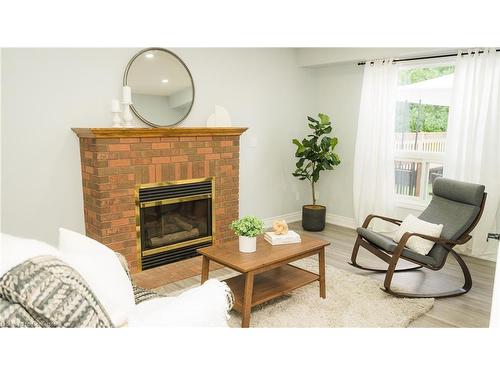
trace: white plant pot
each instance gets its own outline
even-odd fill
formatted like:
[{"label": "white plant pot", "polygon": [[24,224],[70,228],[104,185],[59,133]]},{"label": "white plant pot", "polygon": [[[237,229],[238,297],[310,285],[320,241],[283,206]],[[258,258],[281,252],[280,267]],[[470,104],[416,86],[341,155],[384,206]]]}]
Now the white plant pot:
[{"label": "white plant pot", "polygon": [[241,252],[248,253],[255,252],[256,250],[256,237],[239,236],[239,251]]}]

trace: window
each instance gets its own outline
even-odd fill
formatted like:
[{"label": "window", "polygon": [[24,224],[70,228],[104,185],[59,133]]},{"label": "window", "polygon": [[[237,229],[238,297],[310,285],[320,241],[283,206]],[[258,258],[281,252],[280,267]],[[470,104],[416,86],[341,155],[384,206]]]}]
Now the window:
[{"label": "window", "polygon": [[443,174],[444,151],[446,142],[449,109],[454,75],[454,64],[436,64],[421,66],[402,66],[399,70],[396,110],[394,149],[395,153],[395,190],[401,205],[410,207],[426,205],[432,194],[432,184],[435,179]]}]

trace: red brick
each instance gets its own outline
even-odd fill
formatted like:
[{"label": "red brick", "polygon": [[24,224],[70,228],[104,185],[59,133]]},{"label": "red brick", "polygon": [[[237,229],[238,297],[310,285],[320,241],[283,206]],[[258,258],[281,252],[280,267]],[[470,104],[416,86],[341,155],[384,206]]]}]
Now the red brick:
[{"label": "red brick", "polygon": [[171,161],[171,157],[165,156],[161,157],[153,157],[152,159],[152,163],[154,164],[158,164],[169,163]]},{"label": "red brick", "polygon": [[128,218],[120,218],[122,219],[118,219],[111,221],[111,222],[114,228],[118,226],[130,224],[130,219]]},{"label": "red brick", "polygon": [[169,143],[152,143],[152,149],[167,149],[171,148],[171,144]]},{"label": "red brick", "polygon": [[171,158],[171,162],[176,163],[180,162],[184,162],[188,161],[188,157],[185,155],[182,155],[178,156],[172,156]]},{"label": "red brick", "polygon": [[131,150],[136,151],[146,150],[150,150],[151,148],[151,143],[139,143],[135,144],[131,144]]},{"label": "red brick", "polygon": [[205,160],[216,160],[220,159],[220,154],[206,154],[205,156]]},{"label": "red brick", "polygon": [[212,147],[206,147],[202,148],[198,148],[197,151],[198,154],[209,154],[213,152],[213,151]]},{"label": "red brick", "polygon": [[119,143],[121,144],[111,144],[107,147],[110,152],[115,151],[130,151],[130,144],[125,144]]},{"label": "red brick", "polygon": [[140,139],[138,138],[130,138],[126,137],[128,138],[120,138],[120,143],[139,143],[140,141]]},{"label": "red brick", "polygon": [[161,165],[159,164],[157,164],[155,170],[155,182],[162,182],[162,176]]},{"label": "red brick", "polygon": [[151,183],[156,181],[155,165],[150,165],[149,167],[148,165],[148,170],[149,180]]},{"label": "red brick", "polygon": [[159,137],[144,137],[146,138],[141,138],[141,142],[144,143],[159,143],[161,141]]},{"label": "red brick", "polygon": [[129,166],[131,163],[129,159],[116,159],[114,160],[109,160],[108,162],[108,166],[111,167],[116,167]]},{"label": "red brick", "polygon": [[128,211],[123,211],[122,214],[123,218],[131,217],[135,217],[135,210],[130,210]]}]

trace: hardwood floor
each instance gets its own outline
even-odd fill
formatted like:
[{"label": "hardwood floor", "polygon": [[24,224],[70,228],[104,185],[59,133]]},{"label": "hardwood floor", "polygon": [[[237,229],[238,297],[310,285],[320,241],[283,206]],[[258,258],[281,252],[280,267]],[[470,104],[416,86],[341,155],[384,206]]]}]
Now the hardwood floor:
[{"label": "hardwood floor", "polygon": [[[443,299],[437,299],[434,306],[427,314],[411,323],[410,327],[488,327],[491,305],[495,268],[495,263],[477,258],[464,257],[465,261],[470,269],[473,281],[473,286],[470,292],[462,296]],[[463,279],[458,266],[452,257],[448,257],[447,265],[440,271],[419,270],[413,272],[399,273],[394,276],[394,287],[408,289],[421,292],[452,289],[462,285]],[[328,224],[323,232],[307,232],[307,234],[331,241],[332,245],[326,248],[326,264],[354,273],[363,275],[383,281],[384,274],[368,272],[354,268],[348,264],[356,234],[354,230]],[[196,276],[169,284],[161,289],[170,293],[176,293],[181,289],[199,285],[200,277]],[[362,265],[383,266],[386,265],[366,251],[360,250],[359,261]],[[210,276],[222,279],[235,275],[234,271],[223,268],[210,272]],[[290,228],[298,232],[302,232],[300,223],[291,223]],[[401,262],[402,267],[405,262]]]}]

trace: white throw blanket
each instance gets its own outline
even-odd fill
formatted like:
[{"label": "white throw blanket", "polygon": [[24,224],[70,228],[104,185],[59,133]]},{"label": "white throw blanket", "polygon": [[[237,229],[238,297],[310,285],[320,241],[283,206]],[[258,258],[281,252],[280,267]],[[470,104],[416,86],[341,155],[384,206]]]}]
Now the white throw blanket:
[{"label": "white throw blanket", "polygon": [[227,284],[214,279],[210,279],[200,286],[188,290],[175,297],[169,297],[157,298],[146,301],[136,305],[129,317],[128,322],[128,327],[156,327],[160,326],[165,327],[228,327],[228,301],[227,296],[228,288]]}]

